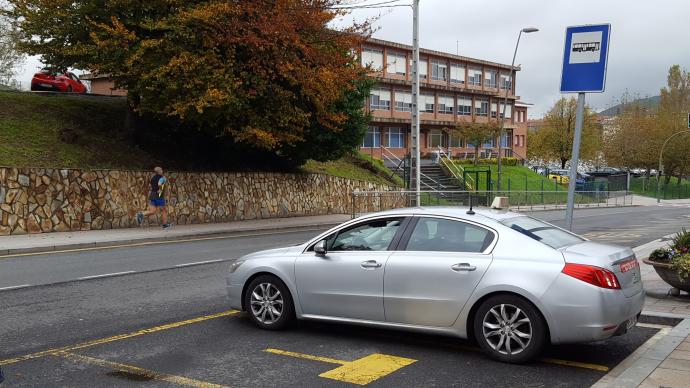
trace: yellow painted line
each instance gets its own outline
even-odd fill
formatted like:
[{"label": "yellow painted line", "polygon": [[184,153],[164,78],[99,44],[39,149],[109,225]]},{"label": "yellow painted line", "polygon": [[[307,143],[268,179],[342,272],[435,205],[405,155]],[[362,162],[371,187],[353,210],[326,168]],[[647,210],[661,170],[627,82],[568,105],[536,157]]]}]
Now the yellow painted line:
[{"label": "yellow painted line", "polygon": [[312,228],[310,229],[297,229],[285,231],[277,231],[269,233],[257,233],[237,235],[193,238],[173,240],[158,241],[154,241],[126,244],[90,247],[40,252],[28,253],[20,253],[0,256],[0,260],[17,257],[34,256],[68,253],[103,250],[157,245],[203,241],[249,237],[254,237],[270,235],[295,233],[296,232],[308,232],[325,230],[322,228]]},{"label": "yellow painted line", "polygon": [[238,314],[237,309],[224,312],[198,317],[183,321],[176,322],[140,330],[133,332],[118,335],[86,342],[64,347],[52,349],[25,355],[10,359],[0,360],[0,366],[7,365],[43,357],[58,354],[56,353],[67,352],[113,342],[154,333],[214,319]]},{"label": "yellow painted line", "polygon": [[263,351],[274,354],[299,358],[322,362],[343,365],[350,363],[347,361],[339,360],[325,357],[315,356],[307,354],[287,351],[276,349],[270,348]]},{"label": "yellow painted line", "polygon": [[413,359],[375,353],[348,363],[335,369],[325,372],[318,376],[359,385],[366,385],[374,381],[390,374],[417,361]]},{"label": "yellow painted line", "polygon": [[148,379],[167,382],[179,385],[201,388],[226,388],[226,386],[202,381],[184,377],[157,372],[134,366],[76,354],[67,352],[59,352],[54,355],[67,358],[73,361],[91,364],[113,369],[123,372],[134,374]]},{"label": "yellow painted line", "polygon": [[610,369],[609,367],[602,365],[586,363],[565,360],[546,358],[540,360],[545,363],[574,367],[595,370],[604,372],[608,372]]},{"label": "yellow painted line", "polygon": [[312,355],[269,348],[264,351],[269,353],[334,364],[339,364],[339,367],[320,374],[319,377],[360,385],[366,385],[372,382],[396,371],[417,361],[413,359],[375,353],[353,361],[347,361]]}]

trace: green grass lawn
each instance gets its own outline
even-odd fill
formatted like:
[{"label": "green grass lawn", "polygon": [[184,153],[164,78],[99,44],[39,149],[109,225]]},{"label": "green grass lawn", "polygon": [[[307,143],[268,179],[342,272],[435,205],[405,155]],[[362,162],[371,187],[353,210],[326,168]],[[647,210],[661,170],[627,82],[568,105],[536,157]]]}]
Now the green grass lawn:
[{"label": "green grass lawn", "polygon": [[[502,166],[501,189],[505,191],[567,191],[567,185],[560,185],[524,166],[506,166]],[[486,165],[480,166],[464,165],[462,166],[475,181],[472,187],[479,191],[484,191],[489,189],[496,190],[498,178],[497,165]],[[491,175],[491,184],[487,185],[487,173],[469,173],[472,171],[485,171],[490,169]]]},{"label": "green grass lawn", "polygon": [[[690,181],[683,179],[678,185],[678,179],[675,177],[671,177],[668,185],[665,185],[665,177],[662,176],[660,188],[661,193],[660,197],[663,199],[683,199],[690,198]],[[640,177],[638,178],[632,178],[630,184],[630,191],[636,194],[651,197],[656,197],[657,193],[655,177],[648,178],[644,177]]]},{"label": "green grass lawn", "polygon": [[[124,99],[96,99],[71,96],[37,95],[29,93],[0,92],[0,165],[18,167],[51,167],[148,169],[156,162],[147,153],[132,145],[125,137],[127,104]],[[67,142],[61,140],[61,132],[66,129],[75,134],[75,140]]]}]

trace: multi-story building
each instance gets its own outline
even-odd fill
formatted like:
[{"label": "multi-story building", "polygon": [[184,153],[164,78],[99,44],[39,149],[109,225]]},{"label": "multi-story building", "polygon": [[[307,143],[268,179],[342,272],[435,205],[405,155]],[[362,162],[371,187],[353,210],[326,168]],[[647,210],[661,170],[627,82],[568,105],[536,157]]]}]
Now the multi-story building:
[{"label": "multi-story building", "polygon": [[[423,156],[428,155],[440,146],[455,157],[473,157],[476,149],[452,131],[461,122],[479,122],[497,121],[503,118],[503,103],[507,90],[508,98],[502,143],[505,157],[513,156],[522,159],[526,157],[527,113],[528,104],[520,103],[515,92],[515,75],[519,68],[497,63],[429,50],[420,49],[420,93],[418,102],[420,109],[420,151]],[[376,72],[369,74],[378,81],[366,103],[366,109],[371,112],[372,120],[360,150],[377,158],[392,153],[401,158],[410,152],[411,144],[411,124],[412,46],[371,38],[361,46],[362,65],[369,65]],[[498,137],[480,147],[481,157],[498,156]]]}]

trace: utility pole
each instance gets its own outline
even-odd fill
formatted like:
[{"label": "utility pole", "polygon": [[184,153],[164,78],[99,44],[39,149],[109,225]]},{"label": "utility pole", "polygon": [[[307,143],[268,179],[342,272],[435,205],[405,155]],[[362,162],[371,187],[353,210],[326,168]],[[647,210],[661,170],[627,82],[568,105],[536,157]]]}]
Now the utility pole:
[{"label": "utility pole", "polygon": [[418,103],[419,93],[419,0],[413,0],[413,53],[412,76],[412,103],[411,138],[412,142],[411,149],[411,158],[410,189],[415,190],[416,194],[415,199],[415,206],[420,206],[420,178],[421,174],[420,167],[420,138],[419,107]]}]

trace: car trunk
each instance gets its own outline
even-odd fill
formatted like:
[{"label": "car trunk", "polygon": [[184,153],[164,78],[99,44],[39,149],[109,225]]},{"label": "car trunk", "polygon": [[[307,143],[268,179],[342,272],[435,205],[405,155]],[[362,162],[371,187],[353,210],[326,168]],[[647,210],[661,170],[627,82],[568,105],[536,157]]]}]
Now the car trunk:
[{"label": "car trunk", "polygon": [[614,273],[620,285],[621,289],[626,297],[631,297],[642,291],[643,288],[641,279],[640,266],[631,248],[612,245],[609,245],[586,241],[581,243],[575,244],[561,249],[564,258],[567,263],[582,264],[595,266],[606,269]]}]

